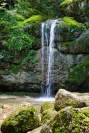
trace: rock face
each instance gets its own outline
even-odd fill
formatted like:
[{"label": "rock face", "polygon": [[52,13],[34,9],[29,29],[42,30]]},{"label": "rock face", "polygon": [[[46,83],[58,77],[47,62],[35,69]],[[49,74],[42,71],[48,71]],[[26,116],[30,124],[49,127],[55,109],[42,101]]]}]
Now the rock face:
[{"label": "rock face", "polygon": [[77,94],[72,92],[71,92],[61,89],[60,89],[56,95],[55,98],[55,104],[54,105],[56,110],[58,111],[62,109],[63,108],[68,107],[66,106],[71,106],[77,108],[81,108],[87,106],[89,106],[89,101],[88,103],[89,98],[89,94],[88,97],[86,94],[85,98],[86,97],[85,101],[83,97],[84,97],[84,94],[80,94],[80,97],[78,92]]},{"label": "rock face", "polygon": [[[4,71],[4,73],[0,75],[0,90],[3,91],[14,91],[12,90],[19,91],[25,91],[34,92],[32,91],[37,92],[41,92],[41,87],[43,82],[42,79],[43,79],[41,63],[41,50],[37,51],[37,60],[36,64],[33,65],[29,64],[28,69],[29,70],[23,69],[25,70],[19,70],[21,71],[16,74],[10,73],[12,74],[6,74]],[[54,51],[55,60],[54,62],[53,77],[54,92],[57,91],[58,88],[63,87],[67,87],[66,83],[65,85],[66,80],[68,80],[68,75],[70,68],[71,70],[73,65],[74,67],[77,63],[78,64],[87,58],[86,54],[85,56],[81,55],[70,55],[62,54],[56,49],[54,49],[55,53]],[[47,64],[46,65],[47,67]]]},{"label": "rock face", "polygon": [[65,108],[58,112],[58,113],[53,120],[48,123],[50,124],[48,124],[42,128],[41,133],[71,133],[69,132],[74,133],[88,133],[89,131],[89,108],[76,109],[71,107],[66,107],[68,108]]},{"label": "rock face", "polygon": [[[85,90],[89,91],[89,70],[88,71],[87,67],[89,68],[89,63],[86,64],[88,64],[86,67],[85,64],[86,60],[88,60],[89,58],[89,50],[87,38],[89,36],[88,32],[77,37],[79,39],[76,39],[75,34],[74,32],[72,36],[68,29],[67,25],[65,28],[60,28],[61,23],[63,23],[63,20],[59,20],[57,29],[55,32],[55,37],[54,60],[54,65],[52,73],[53,84],[53,88],[54,88],[53,92],[56,92],[58,88],[63,87],[69,89],[73,91],[77,90],[78,91],[82,90],[87,91]],[[28,62],[28,66],[25,66],[25,68],[21,68],[17,74],[9,73],[5,72],[8,68],[8,63],[7,61],[5,66],[2,62],[0,65],[0,91],[13,91],[11,90],[20,91],[41,92],[41,90],[43,86],[46,82],[42,73],[41,54],[41,43],[38,48],[34,51],[36,51],[36,62],[37,63],[33,64],[30,62]],[[83,72],[85,74],[84,78],[80,81],[77,82],[77,76],[79,80],[80,78],[81,80],[81,74],[79,78],[78,75],[72,76],[73,79],[72,80],[68,77],[70,77],[70,73],[74,70],[75,70],[75,74],[78,73],[80,74]],[[46,72],[45,70],[45,75],[47,75],[47,64],[45,64]],[[47,52],[47,46],[45,46],[45,52]],[[81,69],[81,64],[84,63],[83,67]],[[81,42],[86,43],[82,46]],[[76,68],[77,66],[79,71],[77,72]],[[72,39],[72,42],[70,38],[75,38],[75,40]],[[47,58],[48,57],[45,57],[45,61]],[[5,71],[3,73],[2,70],[4,70]],[[82,41],[85,40],[86,39],[86,41]],[[6,67],[6,68],[3,67],[7,66]],[[83,70],[84,67],[84,72]],[[86,73],[85,71],[86,68]],[[76,43],[77,41],[77,45]]]},{"label": "rock face", "polygon": [[37,60],[35,64],[33,64],[30,62],[23,67],[25,68],[21,68],[17,73],[12,73],[12,72],[8,74],[4,69],[4,71],[0,71],[0,91],[24,91],[35,92],[39,92],[41,91],[42,77],[41,62],[41,57],[40,57],[41,55],[39,50],[36,54],[36,60]]},{"label": "rock face", "polygon": [[33,107],[30,107],[23,109],[16,113],[14,113],[4,120],[4,121],[1,126],[1,129],[2,133],[13,133],[11,132],[16,133],[26,133],[28,131],[32,130],[36,128],[40,125],[40,120],[35,109]]}]

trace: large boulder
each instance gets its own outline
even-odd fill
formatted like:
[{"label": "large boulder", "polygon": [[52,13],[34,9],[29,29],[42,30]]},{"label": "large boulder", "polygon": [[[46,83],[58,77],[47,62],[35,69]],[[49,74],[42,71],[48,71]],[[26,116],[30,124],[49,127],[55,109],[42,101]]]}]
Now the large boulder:
[{"label": "large boulder", "polygon": [[2,133],[26,133],[28,131],[32,130],[36,128],[40,125],[40,119],[36,110],[34,107],[28,107],[26,108],[21,110],[16,112],[17,113],[14,113],[7,117],[4,121],[1,126],[1,129]]},{"label": "large boulder", "polygon": [[[77,94],[76,94],[72,92],[67,91],[63,89],[60,89],[56,95],[55,98],[55,104],[54,105],[56,110],[58,111],[62,109],[63,108],[68,107],[66,106],[71,106],[77,108],[81,108],[87,106],[88,106],[85,100],[84,102],[81,95],[80,97],[77,92]],[[89,100],[89,96],[87,96],[86,100],[88,98]]]},{"label": "large boulder", "polygon": [[88,133],[89,131],[89,108],[80,109],[76,108],[68,107],[64,109],[63,109],[60,111],[58,113],[55,117],[55,118],[42,128],[41,133]]}]

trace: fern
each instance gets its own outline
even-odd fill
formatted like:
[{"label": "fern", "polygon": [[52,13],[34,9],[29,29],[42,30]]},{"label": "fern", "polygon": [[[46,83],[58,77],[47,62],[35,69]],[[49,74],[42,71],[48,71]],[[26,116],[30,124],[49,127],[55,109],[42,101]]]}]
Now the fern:
[{"label": "fern", "polygon": [[83,27],[85,26],[81,23],[80,23],[71,17],[64,17],[63,20],[65,23],[66,24],[71,27]]},{"label": "fern", "polygon": [[66,6],[76,2],[81,2],[85,0],[63,0],[60,5],[62,6]]},{"label": "fern", "polygon": [[7,46],[8,48],[13,50],[20,51],[23,49],[30,48],[34,41],[35,40],[34,37],[31,36],[26,33],[22,30],[18,29],[15,30],[10,33],[10,34],[9,38],[7,42]]},{"label": "fern", "polygon": [[27,19],[23,22],[24,24],[28,23],[32,24],[33,23],[38,23],[43,21],[43,17],[40,15],[33,15],[33,16]]}]

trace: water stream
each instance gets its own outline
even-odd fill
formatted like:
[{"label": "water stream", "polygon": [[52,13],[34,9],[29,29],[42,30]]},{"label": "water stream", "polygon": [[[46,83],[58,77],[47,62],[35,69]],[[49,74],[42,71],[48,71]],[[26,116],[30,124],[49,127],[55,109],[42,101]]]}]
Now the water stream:
[{"label": "water stream", "polygon": [[[54,43],[55,37],[55,30],[57,23],[58,20],[52,20],[48,21],[44,23],[42,23],[41,30],[42,28],[41,32],[42,30],[42,67],[43,83],[44,83],[46,84],[44,89],[42,89],[43,91],[42,90],[43,95],[47,97],[51,97],[52,95],[52,88],[53,80],[53,76],[52,72],[54,63],[54,53],[55,41]],[[47,63],[47,69],[45,73],[46,65]],[[46,64],[45,61],[45,57],[46,59]]]}]

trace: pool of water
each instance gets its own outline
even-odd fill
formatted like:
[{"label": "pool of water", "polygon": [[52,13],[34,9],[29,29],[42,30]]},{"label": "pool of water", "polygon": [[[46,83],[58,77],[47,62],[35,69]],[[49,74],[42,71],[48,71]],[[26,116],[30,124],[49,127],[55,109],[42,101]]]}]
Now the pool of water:
[{"label": "pool of water", "polygon": [[48,101],[48,102],[56,100],[53,98],[55,97],[39,97],[34,99],[36,100],[34,101],[39,102],[44,102]]}]

